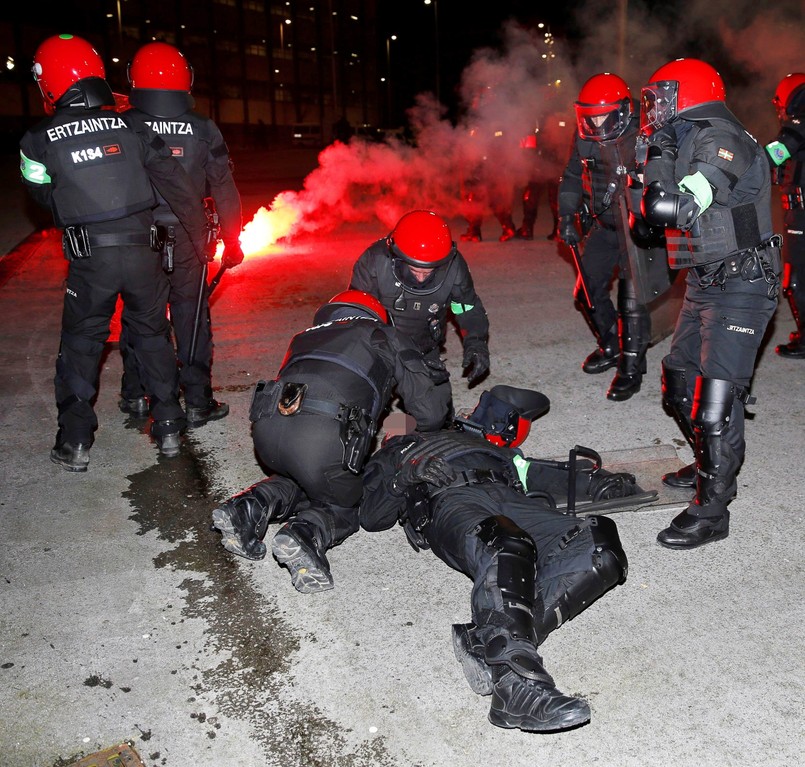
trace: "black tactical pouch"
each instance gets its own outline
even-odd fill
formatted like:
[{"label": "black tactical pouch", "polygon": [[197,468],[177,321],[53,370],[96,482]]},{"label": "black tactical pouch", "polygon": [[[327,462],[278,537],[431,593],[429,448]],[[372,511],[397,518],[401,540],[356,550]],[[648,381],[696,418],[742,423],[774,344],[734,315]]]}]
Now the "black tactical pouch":
[{"label": "black tactical pouch", "polygon": [[282,387],[279,397],[277,408],[280,414],[284,416],[291,416],[297,413],[302,406],[303,401],[308,388],[307,384],[301,384],[293,382],[287,382]]},{"label": "black tactical pouch", "polygon": [[84,225],[66,226],[63,233],[62,244],[65,257],[68,261],[91,257],[91,251],[88,234]]},{"label": "black tactical pouch", "polygon": [[276,410],[280,391],[280,386],[278,381],[270,381],[260,380],[256,386],[253,394],[249,412],[250,421],[254,423],[262,417],[270,414]]}]

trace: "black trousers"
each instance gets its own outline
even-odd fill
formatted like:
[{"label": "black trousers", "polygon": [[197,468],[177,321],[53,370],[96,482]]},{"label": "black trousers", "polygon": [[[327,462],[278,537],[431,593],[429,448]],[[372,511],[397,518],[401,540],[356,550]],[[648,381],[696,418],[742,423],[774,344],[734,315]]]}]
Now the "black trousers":
[{"label": "black trousers", "polygon": [[[777,307],[777,300],[768,298],[768,286],[763,280],[753,283],[737,278],[727,279],[722,288],[716,285],[705,288],[700,287],[695,273],[692,269],[687,276],[686,291],[666,362],[671,367],[685,368],[689,389],[688,396],[692,403],[695,384],[697,376],[726,380],[740,387],[749,388],[754,371],[757,354],[767,327]],[[744,420],[744,405],[736,399],[730,421],[722,436],[742,462],[745,453]]]},{"label": "black trousers", "polygon": [[535,597],[541,598],[550,581],[567,574],[592,570],[594,545],[589,528],[572,537],[571,545],[565,545],[562,539],[583,520],[550,509],[539,499],[530,498],[504,485],[487,483],[444,491],[432,505],[432,518],[427,531],[427,539],[434,553],[453,569],[462,572],[473,580],[472,611],[474,623],[481,625],[484,616],[499,610],[499,591],[495,590],[496,576],[488,577],[495,564],[495,552],[483,543],[474,532],[477,525],[490,516],[505,515],[531,536],[537,548],[537,577],[534,585]]},{"label": "black trousers", "polygon": [[253,424],[252,433],[256,453],[267,471],[292,479],[304,493],[294,513],[298,520],[307,521],[316,526],[323,547],[328,548],[338,543],[359,529],[358,505],[362,492],[361,478],[342,467],[343,448],[340,436],[340,423],[334,419],[316,414],[301,412],[291,416],[283,416],[276,412],[261,418]]},{"label": "black trousers", "polygon": [[591,300],[595,308],[591,315],[591,319],[602,336],[606,335],[617,322],[618,314],[609,292],[617,268],[622,270],[621,276],[626,277],[625,265],[621,263],[620,245],[617,231],[595,226],[585,241],[582,262],[587,277]]},{"label": "black trousers", "polygon": [[118,296],[123,300],[122,326],[133,342],[133,355],[141,375],[153,397],[151,412],[155,420],[179,420],[185,417],[177,399],[177,373],[175,353],[170,341],[166,309],[168,286],[158,255],[147,246],[94,247],[91,257],[72,261],[69,267],[63,308],[61,342],[56,366],[55,391],[62,441],[90,444],[98,424],[93,404],[96,393],[100,361]]},{"label": "black trousers", "polygon": [[[199,290],[203,268],[184,229],[177,223],[174,257],[174,271],[167,276],[169,285],[168,302],[170,309],[170,321],[174,332],[179,363],[179,384],[184,393],[186,405],[193,407],[206,407],[212,396],[211,371],[213,348],[208,289],[205,281],[203,292],[200,317],[193,364],[189,364],[190,354]],[[126,332],[121,334],[120,345],[124,368],[121,390],[124,398],[135,399],[149,393],[146,388],[138,366],[131,352],[131,339]]]}]

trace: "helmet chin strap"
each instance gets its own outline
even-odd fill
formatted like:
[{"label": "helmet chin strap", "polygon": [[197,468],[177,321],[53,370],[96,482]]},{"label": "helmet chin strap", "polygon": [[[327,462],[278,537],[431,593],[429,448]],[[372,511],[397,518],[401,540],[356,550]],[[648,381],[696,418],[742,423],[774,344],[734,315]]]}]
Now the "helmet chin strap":
[{"label": "helmet chin strap", "polygon": [[[392,258],[392,271],[396,281],[401,289],[400,295],[395,299],[394,306],[395,310],[402,311],[405,309],[405,294],[406,292],[416,296],[426,296],[434,293],[441,289],[447,276],[447,270],[445,269],[441,278],[435,285],[430,288],[424,289],[418,289],[410,285],[406,284],[401,274],[398,270],[398,258]],[[434,266],[434,270],[440,268]]]}]

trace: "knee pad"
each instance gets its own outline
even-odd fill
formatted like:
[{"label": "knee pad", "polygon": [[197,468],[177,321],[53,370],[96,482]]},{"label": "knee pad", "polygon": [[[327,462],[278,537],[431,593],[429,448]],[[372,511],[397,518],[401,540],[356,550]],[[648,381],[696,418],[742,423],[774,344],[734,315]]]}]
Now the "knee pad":
[{"label": "knee pad", "polygon": [[685,368],[672,366],[666,356],[661,363],[662,400],[665,405],[674,411],[683,412],[689,415],[691,407],[691,402],[687,372]]},{"label": "knee pad", "polygon": [[700,376],[696,382],[692,412],[692,421],[696,429],[707,435],[721,435],[729,423],[732,410],[739,388],[727,380],[708,378]]},{"label": "knee pad", "polygon": [[585,544],[586,554],[576,553],[570,556],[564,569],[559,563],[545,569],[547,577],[540,582],[545,608],[537,629],[540,642],[544,641],[549,633],[566,621],[575,617],[601,596],[614,586],[625,582],[628,571],[628,561],[619,537],[616,524],[610,518],[599,516],[590,516],[587,520],[590,537]]}]

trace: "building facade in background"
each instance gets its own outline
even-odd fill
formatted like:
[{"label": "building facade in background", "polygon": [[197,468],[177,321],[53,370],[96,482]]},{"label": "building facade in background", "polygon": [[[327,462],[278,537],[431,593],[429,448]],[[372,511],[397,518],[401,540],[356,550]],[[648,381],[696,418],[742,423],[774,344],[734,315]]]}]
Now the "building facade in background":
[{"label": "building facade in background", "polygon": [[84,37],[94,44],[106,63],[108,80],[115,91],[128,94],[127,65],[140,45],[157,40],[173,44],[183,51],[195,71],[193,90],[197,110],[216,121],[230,143],[246,146],[291,142],[294,126],[304,125],[325,144],[333,138],[333,125],[344,116],[354,126],[377,125],[382,94],[378,71],[378,35],[376,29],[376,0],[75,0],[44,12],[41,5],[19,3],[3,10],[0,20],[0,124],[4,148],[15,145],[26,128],[45,114],[30,70],[34,52],[41,41],[54,34],[71,33]]}]

